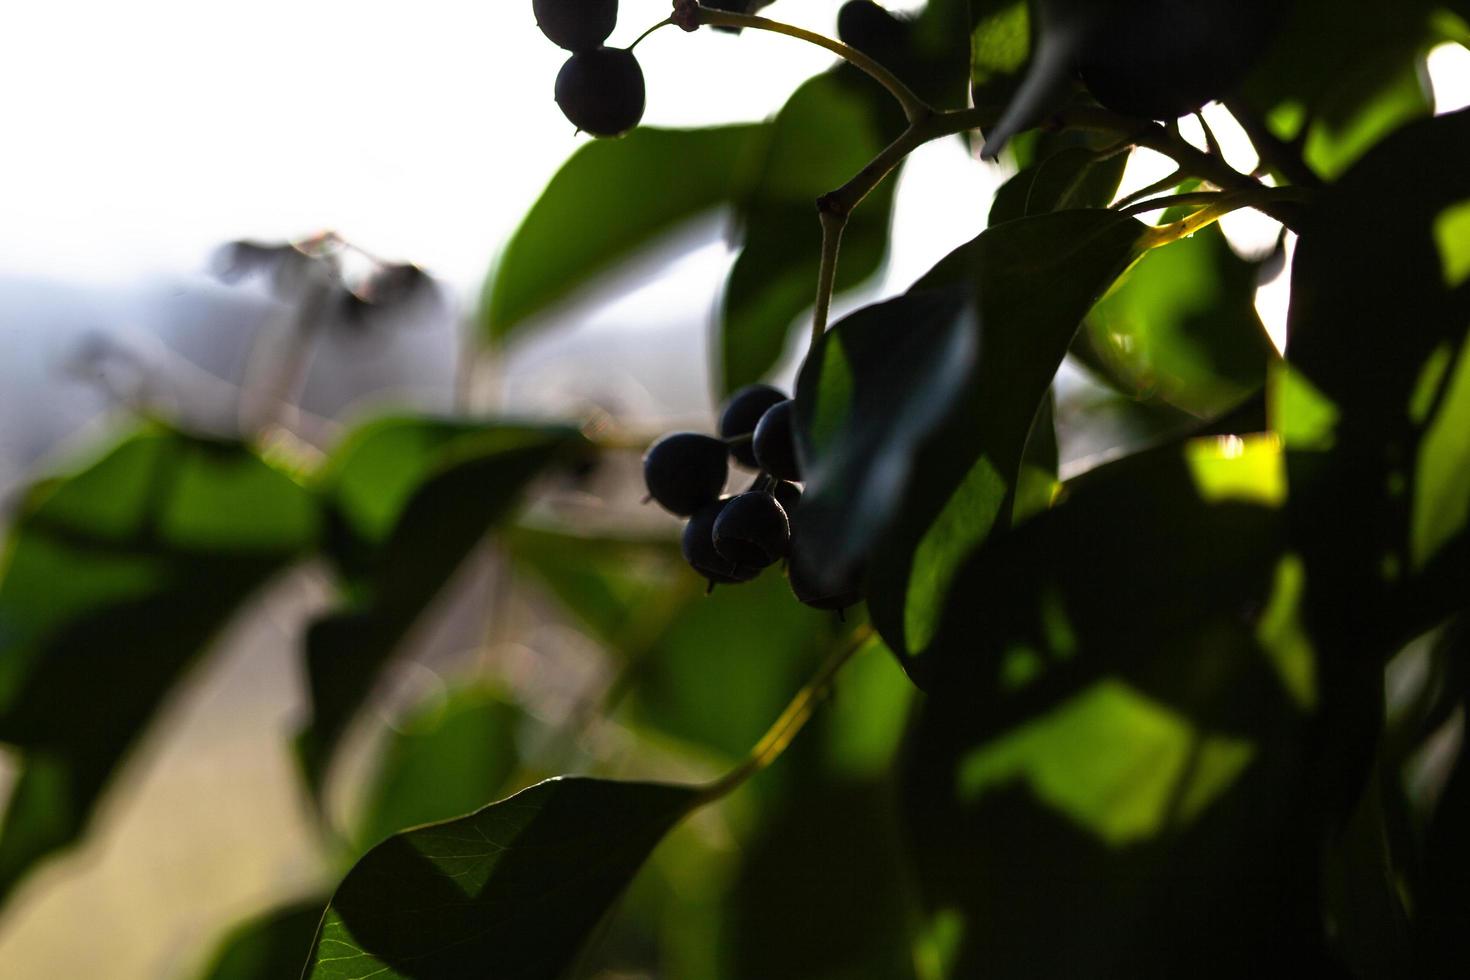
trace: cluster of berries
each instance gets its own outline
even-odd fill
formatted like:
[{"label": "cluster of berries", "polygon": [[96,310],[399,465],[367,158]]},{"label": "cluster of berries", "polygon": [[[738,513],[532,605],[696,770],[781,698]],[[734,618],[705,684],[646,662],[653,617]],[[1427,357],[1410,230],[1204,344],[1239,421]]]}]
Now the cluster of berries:
[{"label": "cluster of berries", "polygon": [[[766,568],[792,555],[792,518],[801,500],[801,472],[795,446],[793,402],[777,389],[766,385],[749,385],[733,394],[720,414],[719,437],[690,432],[672,433],[652,444],[644,458],[644,475],[650,498],[675,515],[688,518],[681,546],[686,561],[713,586],[749,582]],[[818,588],[805,580],[800,563],[788,566],[791,587],[799,601],[818,608],[841,610],[862,600],[855,586],[835,590]],[[733,496],[721,496],[728,480],[730,459],[760,472],[747,491]]]},{"label": "cluster of berries", "polygon": [[643,71],[631,50],[604,46],[617,21],[618,0],[533,0],[533,11],[540,29],[552,42],[573,53],[557,75],[554,98],[566,117],[580,130],[601,138],[620,135],[635,127],[643,116],[646,95]]}]

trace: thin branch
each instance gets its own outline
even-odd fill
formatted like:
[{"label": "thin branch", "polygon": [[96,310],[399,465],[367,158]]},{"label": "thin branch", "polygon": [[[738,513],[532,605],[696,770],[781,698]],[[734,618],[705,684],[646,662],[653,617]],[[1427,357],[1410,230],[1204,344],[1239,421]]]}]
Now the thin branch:
[{"label": "thin branch", "polygon": [[810,346],[814,348],[820,341],[826,330],[834,291],[838,258],[843,234],[848,220],[848,212],[829,210],[823,206],[824,198],[818,204],[822,233],[822,246],[816,299],[813,318]]},{"label": "thin branch", "polygon": [[1164,178],[1134,192],[1117,201],[1112,207],[1122,210],[1137,202],[1178,186],[1185,178],[1183,169],[1175,169],[1172,173]]},{"label": "thin branch", "polygon": [[[889,91],[900,104],[908,120],[912,123],[936,114],[935,110],[888,69],[871,57],[848,45],[815,32],[759,16],[715,10],[694,3],[685,8],[691,12],[691,22],[697,25],[723,26],[770,31],[808,42],[830,51],[866,73]],[[679,14],[675,13],[675,21],[679,23]]]},{"label": "thin branch", "polygon": [[1282,140],[1274,134],[1258,115],[1237,100],[1226,102],[1226,108],[1237,121],[1253,144],[1263,164],[1293,184],[1320,189],[1325,186],[1323,179],[1307,164],[1301,154],[1301,147]]}]

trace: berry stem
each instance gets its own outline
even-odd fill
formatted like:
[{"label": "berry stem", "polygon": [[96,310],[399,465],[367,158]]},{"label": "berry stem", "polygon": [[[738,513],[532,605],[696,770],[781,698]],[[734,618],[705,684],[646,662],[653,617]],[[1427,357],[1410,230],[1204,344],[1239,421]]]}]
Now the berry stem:
[{"label": "berry stem", "polygon": [[832,52],[866,73],[888,90],[899,103],[910,123],[935,115],[935,110],[894,74],[874,59],[851,46],[818,33],[760,16],[714,10],[694,4],[688,6],[695,24],[702,25],[734,27],[770,31],[808,42]]},{"label": "berry stem", "polygon": [[676,22],[672,16],[650,27],[641,34],[628,46],[627,50],[631,52],[645,39],[657,31],[664,27],[669,26]]},{"label": "berry stem", "polygon": [[827,694],[836,675],[874,637],[871,628],[865,626],[855,631],[844,645],[838,648],[818,670],[811,680],[802,688],[744,761],[725,776],[704,786],[694,806],[701,806],[725,797],[745,783],[748,779],[765,769],[781,755],[812,716],[818,704]]},{"label": "berry stem", "polygon": [[848,218],[848,212],[829,210],[823,204],[824,198],[818,205],[822,231],[822,242],[818,281],[818,288],[814,310],[810,348],[814,349],[826,331],[835,284],[837,265],[842,237]]}]

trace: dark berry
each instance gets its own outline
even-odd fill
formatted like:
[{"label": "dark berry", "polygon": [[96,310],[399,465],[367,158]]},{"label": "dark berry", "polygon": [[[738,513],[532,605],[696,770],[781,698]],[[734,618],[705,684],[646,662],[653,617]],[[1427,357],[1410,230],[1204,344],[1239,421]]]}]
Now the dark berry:
[{"label": "dark berry", "polygon": [[727,440],[741,440],[730,445],[730,453],[743,465],[754,468],[758,465],[749,439],[762,415],[771,407],[786,399],[786,395],[777,389],[764,384],[752,384],[739,389],[728,400],[719,420],[718,430],[721,437]]},{"label": "dark berry", "polygon": [[1108,109],[1133,116],[1169,120],[1199,109],[1205,102],[1229,95],[1264,51],[1286,6],[1278,0],[1199,0],[1187,4],[1169,0],[1134,0],[1109,16],[1103,16],[1078,57],[1077,71],[1093,96]]},{"label": "dark berry", "polygon": [[805,562],[793,561],[788,570],[789,583],[796,598],[804,604],[819,609],[840,611],[862,602],[864,598],[861,583],[860,569],[838,581],[822,581],[825,576],[815,575],[805,568]]},{"label": "dark berry", "polygon": [[724,558],[738,565],[764,568],[789,553],[790,527],[787,513],[772,495],[760,492],[750,492],[731,498],[713,525],[713,540],[716,551]]},{"label": "dark berry", "polygon": [[637,125],[643,114],[645,103],[645,86],[643,73],[635,56],[627,49],[600,47],[575,54],[564,64],[556,79],[555,99],[565,116],[580,130],[596,136],[607,137],[621,135]]},{"label": "dark berry", "polygon": [[681,516],[688,516],[718,499],[728,477],[728,463],[725,443],[704,434],[685,432],[664,436],[650,447],[643,460],[645,482],[650,496],[668,511]]},{"label": "dark berry", "polygon": [[850,0],[839,10],[837,23],[838,35],[842,41],[883,63],[890,65],[900,60],[909,42],[911,27],[910,22],[894,15],[872,0]]},{"label": "dark berry", "polygon": [[772,491],[774,497],[786,512],[789,518],[794,515],[802,496],[802,489],[795,484],[785,481],[778,481]]},{"label": "dark berry", "polygon": [[757,462],[762,470],[782,480],[798,481],[802,479],[795,447],[794,403],[788,399],[773,406],[764,413],[755,429],[751,444]]},{"label": "dark berry", "polygon": [[560,47],[575,52],[587,51],[601,46],[610,35],[616,23],[618,8],[618,0],[533,0],[533,12],[538,25],[547,38]]},{"label": "dark berry", "polygon": [[685,559],[694,570],[714,584],[733,584],[751,580],[759,574],[760,567],[743,566],[724,557],[715,548],[713,541],[713,531],[715,524],[733,498],[726,498],[704,505],[695,513],[685,527],[682,540],[682,552]]}]

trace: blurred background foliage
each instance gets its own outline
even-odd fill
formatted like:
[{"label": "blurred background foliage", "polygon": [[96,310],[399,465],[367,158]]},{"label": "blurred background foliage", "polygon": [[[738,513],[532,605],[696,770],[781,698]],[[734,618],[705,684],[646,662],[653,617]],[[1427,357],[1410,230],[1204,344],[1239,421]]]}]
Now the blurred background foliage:
[{"label": "blurred background foliage", "polygon": [[[797,605],[782,574],[709,594],[680,558],[674,522],[637,504],[636,451],[667,419],[571,399],[553,417],[515,404],[505,366],[583,304],[608,302],[607,282],[719,208],[732,255],[709,321],[709,402],[757,378],[791,379],[820,255],[812,200],[848,178],[904,128],[885,93],[846,66],[807,79],[769,119],[696,128],[651,127],[581,147],[557,170],[495,260],[466,328],[452,412],[397,410],[334,428],[303,412],[312,347],[339,331],[396,329],[425,312],[434,284],[332,238],[237,249],[226,267],[284,307],[285,341],[213,428],[122,398],[113,439],[32,474],[10,507],[0,603],[1,950],[62,896],[72,932],[131,914],[126,900],[93,891],[88,866],[152,833],[152,854],[170,854],[166,821],[123,833],[127,805],[158,772],[210,769],[220,804],[176,797],[162,803],[228,857],[175,887],[207,898],[226,874],[232,899],[164,929],[128,973],[89,961],[90,975],[246,980],[297,976],[338,882],[323,936],[353,946],[344,966],[319,958],[311,977],[345,977],[364,966],[435,978],[470,969],[441,887],[470,872],[498,876],[474,914],[511,917],[475,939],[538,977],[538,955],[570,960],[591,933],[574,973],[604,979],[1235,975],[1268,960],[1307,975],[1434,976],[1470,951],[1464,734],[1470,499],[1470,122],[1437,107],[1425,70],[1431,48],[1470,41],[1464,3],[1297,0],[1271,54],[1210,123],[1276,179],[1322,191],[1298,235],[1227,222],[1154,249],[1145,223],[1101,209],[1144,188],[1189,192],[1199,184],[1087,132],[1026,133],[1002,162],[991,201],[963,217],[969,242],[941,249],[881,304],[841,320],[794,382],[805,439],[828,479],[807,488],[838,546],[873,556],[870,607],[841,619]],[[1002,105],[1030,58],[1027,4],[1010,0],[930,0],[887,56],[896,72],[938,106]],[[737,766],[821,663],[859,644],[803,735],[760,777],[684,819],[700,789]],[[849,309],[873,298],[903,217],[903,186],[892,180],[865,202],[847,229],[837,290]],[[271,744],[188,744],[200,723],[270,701]],[[226,789],[234,766],[242,786],[290,787],[268,820],[244,821]],[[481,868],[453,846],[512,825],[516,842]],[[173,872],[160,860],[122,873],[121,889],[146,896]],[[407,893],[422,903],[407,927],[380,924]],[[1271,324],[1270,291],[1290,283],[1290,322]],[[289,838],[263,868],[251,839]],[[48,975],[44,947],[15,976]],[[839,437],[812,421],[839,404]]]}]

